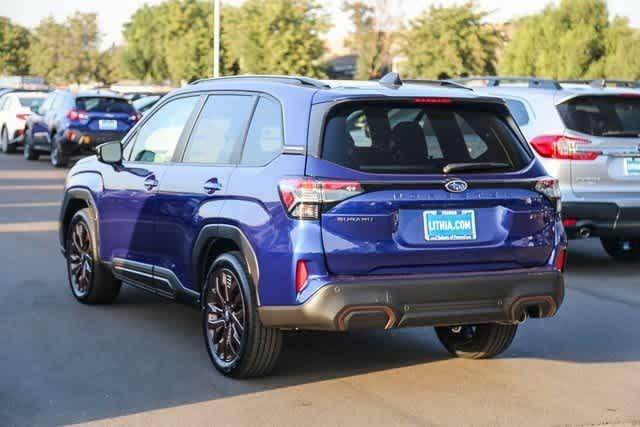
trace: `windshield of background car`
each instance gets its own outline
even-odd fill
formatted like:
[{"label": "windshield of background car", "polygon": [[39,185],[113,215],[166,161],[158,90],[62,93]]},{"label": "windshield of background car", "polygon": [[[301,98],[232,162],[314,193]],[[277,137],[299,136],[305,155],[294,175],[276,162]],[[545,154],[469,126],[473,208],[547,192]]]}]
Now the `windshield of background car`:
[{"label": "windshield of background car", "polygon": [[[501,171],[520,170],[532,160],[531,155],[508,122],[513,120],[502,115],[495,108],[480,104],[456,103],[437,105],[409,103],[390,104],[386,103],[362,103],[347,103],[335,108],[330,113],[326,123],[323,140],[322,158],[346,167],[364,172],[401,174],[406,173],[429,174],[441,174],[446,165],[457,163],[499,163],[506,165]],[[482,172],[479,168],[473,172]]]},{"label": "windshield of background car", "polygon": [[640,136],[640,95],[632,95],[622,94],[607,96],[578,96],[556,106],[566,127],[571,130],[594,136],[634,137]]},{"label": "windshield of background car", "polygon": [[123,99],[106,97],[82,97],[76,99],[76,107],[78,110],[90,112],[117,113],[133,113],[136,111],[129,101]]}]

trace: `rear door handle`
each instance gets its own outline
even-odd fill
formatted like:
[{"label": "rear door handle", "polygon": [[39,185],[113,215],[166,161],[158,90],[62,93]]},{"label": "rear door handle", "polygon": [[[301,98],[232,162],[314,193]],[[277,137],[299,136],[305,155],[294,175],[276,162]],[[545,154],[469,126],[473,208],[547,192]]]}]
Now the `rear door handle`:
[{"label": "rear door handle", "polygon": [[151,191],[157,187],[158,186],[158,182],[155,176],[156,175],[152,175],[147,178],[146,178],[144,182],[144,186],[147,191]]},{"label": "rear door handle", "polygon": [[212,194],[222,189],[222,185],[218,182],[217,178],[213,178],[204,183],[203,190],[208,194]]}]

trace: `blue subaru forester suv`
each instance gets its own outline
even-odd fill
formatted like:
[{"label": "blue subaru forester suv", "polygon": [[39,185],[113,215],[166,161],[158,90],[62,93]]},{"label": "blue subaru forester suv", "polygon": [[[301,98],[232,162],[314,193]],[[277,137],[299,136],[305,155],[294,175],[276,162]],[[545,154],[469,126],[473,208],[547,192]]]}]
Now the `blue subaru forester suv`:
[{"label": "blue subaru forester suv", "polygon": [[282,344],[282,330],[301,329],[343,331],[361,328],[390,328],[435,326],[439,340],[452,355],[479,359],[498,355],[510,345],[520,321],[553,316],[563,300],[566,239],[560,218],[558,185],[534,157],[502,99],[480,96],[451,82],[405,81],[392,74],[377,82],[326,82],[302,77],[250,76],[202,80],[167,95],[122,140],[101,145],[96,156],[79,161],[69,172],[60,219],[60,243],[67,262],[70,287],[76,299],[85,304],[112,303],[123,282],[168,298],[196,303],[201,308],[203,336],[212,362],[223,373],[238,378],[265,375],[273,369]]}]

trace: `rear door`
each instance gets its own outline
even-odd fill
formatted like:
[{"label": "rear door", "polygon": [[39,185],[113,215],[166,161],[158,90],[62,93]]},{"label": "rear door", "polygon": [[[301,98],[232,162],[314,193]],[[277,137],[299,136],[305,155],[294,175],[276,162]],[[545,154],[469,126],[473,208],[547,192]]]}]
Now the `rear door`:
[{"label": "rear door", "polygon": [[217,218],[224,202],[229,195],[228,190],[230,177],[239,159],[243,140],[256,100],[256,96],[244,94],[220,94],[208,95],[188,138],[183,154],[179,154],[180,162],[170,165],[159,187],[157,226],[158,250],[162,255],[157,265],[172,271],[186,288],[194,289],[191,259],[193,246],[200,230],[207,222]]},{"label": "rear door", "polygon": [[532,153],[516,135],[513,120],[502,105],[489,106],[426,99],[426,104],[385,104],[349,103],[333,109],[326,122],[321,159],[309,158],[306,173],[320,179],[345,179],[357,182],[364,192],[325,209],[321,217],[323,242],[329,270],[335,274],[393,274],[522,268],[543,265],[549,260],[554,244],[554,207],[549,201],[533,190]]},{"label": "rear door", "polygon": [[567,135],[573,138],[575,150],[586,154],[581,160],[571,160],[571,174],[572,188],[575,194],[580,197],[611,200],[617,198],[640,198],[640,95],[626,93],[615,95],[594,95],[573,97],[559,103],[557,108],[567,129]]}]

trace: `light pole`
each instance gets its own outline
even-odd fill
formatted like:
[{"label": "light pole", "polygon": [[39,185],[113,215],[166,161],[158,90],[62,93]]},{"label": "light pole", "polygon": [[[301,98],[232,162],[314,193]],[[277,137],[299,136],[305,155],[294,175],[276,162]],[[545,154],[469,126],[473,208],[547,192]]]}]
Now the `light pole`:
[{"label": "light pole", "polygon": [[219,77],[220,71],[220,10],[221,0],[213,0],[213,77],[215,78]]}]

